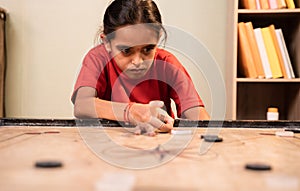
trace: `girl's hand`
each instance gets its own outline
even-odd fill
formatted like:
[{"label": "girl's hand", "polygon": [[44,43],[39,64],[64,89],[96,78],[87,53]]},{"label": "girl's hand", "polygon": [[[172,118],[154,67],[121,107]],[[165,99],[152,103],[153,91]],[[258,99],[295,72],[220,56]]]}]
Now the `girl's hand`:
[{"label": "girl's hand", "polygon": [[[160,130],[160,131],[169,132],[173,129],[174,119],[167,114],[167,112],[160,108],[164,106],[164,103],[161,101],[152,101],[148,104],[143,104],[135,103],[131,106],[129,112],[129,121],[137,126],[138,127],[136,128],[145,126],[144,123],[149,124],[146,126],[151,126]],[[150,128],[143,128],[144,131],[148,129],[151,131],[154,129]],[[151,133],[152,135],[152,132],[145,132],[147,133]]]},{"label": "girl's hand", "polygon": [[174,122],[174,119],[170,116],[168,114],[165,110],[161,109],[164,105],[165,104],[161,101],[152,101],[149,103],[152,116],[151,121],[150,119],[150,124],[154,126],[155,127],[160,126],[157,128],[161,131],[165,132],[169,132],[172,130]]}]

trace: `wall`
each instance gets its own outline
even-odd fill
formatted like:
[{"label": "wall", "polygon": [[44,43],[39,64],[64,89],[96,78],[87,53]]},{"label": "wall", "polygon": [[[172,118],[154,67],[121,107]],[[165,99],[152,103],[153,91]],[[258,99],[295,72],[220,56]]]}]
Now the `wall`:
[{"label": "wall", "polygon": [[[73,118],[72,105],[70,101],[74,81],[84,55],[93,45],[96,32],[100,25],[105,8],[108,4],[109,0],[91,0],[87,1],[81,0],[53,0],[49,1],[23,0],[1,0],[0,6],[4,8],[8,11],[7,32],[7,44],[8,60],[6,82],[6,117],[13,117],[40,118]],[[208,49],[214,57],[220,68],[221,73],[224,74],[225,64],[226,21],[227,15],[226,1],[222,0],[206,1],[208,0],[156,0],[161,10],[164,22],[167,25],[175,26],[185,31],[203,43]],[[192,76],[202,97],[207,105],[209,112],[213,101],[211,98],[210,85],[205,82],[205,76],[197,74],[189,64],[185,64]],[[177,55],[185,62],[181,55]]]}]

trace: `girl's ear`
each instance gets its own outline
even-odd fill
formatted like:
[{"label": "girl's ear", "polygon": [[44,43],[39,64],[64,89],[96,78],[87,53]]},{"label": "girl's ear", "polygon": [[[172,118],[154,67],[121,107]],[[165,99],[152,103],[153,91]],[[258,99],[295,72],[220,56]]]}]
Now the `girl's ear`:
[{"label": "girl's ear", "polygon": [[108,52],[111,52],[111,47],[110,43],[105,34],[101,34],[100,37],[105,47]]}]

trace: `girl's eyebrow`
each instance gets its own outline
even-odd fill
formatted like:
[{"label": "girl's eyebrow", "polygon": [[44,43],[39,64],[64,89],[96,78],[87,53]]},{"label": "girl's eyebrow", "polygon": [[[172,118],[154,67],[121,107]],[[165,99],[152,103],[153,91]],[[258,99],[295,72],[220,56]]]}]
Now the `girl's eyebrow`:
[{"label": "girl's eyebrow", "polygon": [[[131,46],[123,45],[116,45],[116,48],[120,50],[128,49],[133,48]],[[156,47],[156,44],[146,44],[142,46],[144,47],[143,48],[147,47],[152,48]]]},{"label": "girl's eyebrow", "polygon": [[120,50],[128,49],[132,47],[124,45],[123,45],[116,45],[116,48]]},{"label": "girl's eyebrow", "polygon": [[153,48],[157,46],[156,44],[148,44],[143,47]]}]

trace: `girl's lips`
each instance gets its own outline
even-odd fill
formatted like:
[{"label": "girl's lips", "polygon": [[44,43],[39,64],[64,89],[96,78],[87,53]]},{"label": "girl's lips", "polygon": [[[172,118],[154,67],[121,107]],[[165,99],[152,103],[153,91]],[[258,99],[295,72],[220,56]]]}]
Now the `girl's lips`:
[{"label": "girl's lips", "polygon": [[130,69],[129,72],[136,73],[141,73],[145,71],[145,69]]}]

